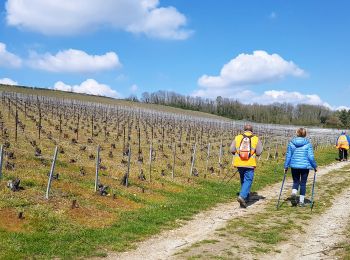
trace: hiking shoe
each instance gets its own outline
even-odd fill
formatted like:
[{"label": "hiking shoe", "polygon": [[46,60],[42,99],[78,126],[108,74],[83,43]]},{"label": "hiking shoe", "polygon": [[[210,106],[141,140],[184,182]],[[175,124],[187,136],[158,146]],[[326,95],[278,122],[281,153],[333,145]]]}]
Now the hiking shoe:
[{"label": "hiking shoe", "polygon": [[293,207],[297,206],[298,203],[296,194],[292,194],[291,197],[291,203]]},{"label": "hiking shoe", "polygon": [[240,196],[238,196],[237,200],[239,203],[241,208],[247,208],[247,204],[245,200],[246,199],[244,199]]},{"label": "hiking shoe", "polygon": [[300,207],[305,207],[305,203],[303,202],[304,203],[299,202],[298,205]]}]

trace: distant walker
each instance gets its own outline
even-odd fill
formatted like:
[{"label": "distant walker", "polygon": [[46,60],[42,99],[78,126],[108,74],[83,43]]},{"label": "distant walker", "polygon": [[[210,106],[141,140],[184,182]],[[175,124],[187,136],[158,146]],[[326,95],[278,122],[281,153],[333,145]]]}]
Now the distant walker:
[{"label": "distant walker", "polygon": [[350,142],[350,138],[346,133],[344,130],[339,137],[337,139],[336,143],[336,147],[339,151],[339,161],[347,161],[348,155],[349,146]]}]

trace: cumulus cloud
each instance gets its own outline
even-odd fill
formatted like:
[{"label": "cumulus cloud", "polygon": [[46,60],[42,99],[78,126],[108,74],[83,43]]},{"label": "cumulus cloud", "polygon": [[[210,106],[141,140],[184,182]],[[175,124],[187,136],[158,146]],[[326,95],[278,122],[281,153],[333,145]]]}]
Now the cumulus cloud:
[{"label": "cumulus cloud", "polygon": [[116,98],[120,98],[121,96],[117,91],[113,90],[110,86],[103,84],[97,82],[96,80],[92,79],[87,79],[87,80],[83,82],[79,85],[68,85],[61,81],[56,82],[54,86],[55,91],[56,90],[67,91],[72,92],[89,94],[94,95],[111,97]]},{"label": "cumulus cloud", "polygon": [[305,94],[295,91],[273,90],[269,90],[259,94],[253,91],[240,88],[230,89],[224,89],[200,89],[192,93],[193,96],[197,96],[210,98],[219,96],[226,97],[238,100],[243,103],[248,104],[258,103],[259,104],[287,103],[293,104],[295,105],[300,104],[321,105],[331,109],[336,109],[330,106],[327,102],[323,101],[317,94]]},{"label": "cumulus cloud", "polygon": [[241,53],[223,66],[218,76],[213,76],[203,75],[198,80],[199,88],[193,92],[193,96],[208,97],[214,97],[219,96],[228,97],[239,100],[244,103],[251,103],[270,104],[276,102],[297,104],[302,103],[318,105],[329,105],[323,102],[319,96],[315,95],[304,94],[297,92],[282,91],[272,90],[266,91],[262,94],[258,94],[250,90],[249,87],[255,85],[264,84],[281,80],[289,76],[296,77],[302,77],[307,74],[292,61],[287,61],[277,54],[270,54],[262,50],[258,50],[250,54]]},{"label": "cumulus cloud", "polygon": [[21,58],[12,53],[7,51],[6,46],[6,44],[0,42],[0,67],[6,67],[17,68],[21,67],[22,63],[22,62]]},{"label": "cumulus cloud", "polygon": [[59,1],[53,0],[7,0],[6,5],[6,16],[7,24],[21,28],[49,35],[69,35],[98,29],[102,27],[109,27],[133,33],[144,34],[150,37],[168,39],[173,39],[180,40],[188,38],[192,32],[185,28],[187,23],[187,18],[175,8],[171,6],[167,7],[160,7],[160,0],[104,0],[102,4],[100,0],[63,0]]},{"label": "cumulus cloud", "polygon": [[18,85],[18,82],[15,81],[9,78],[4,78],[0,79],[0,84],[9,85]]},{"label": "cumulus cloud", "polygon": [[57,54],[53,55],[49,53],[43,54],[31,53],[28,63],[32,68],[34,68],[52,72],[65,72],[72,73],[95,72],[113,69],[121,66],[118,56],[115,52],[108,52],[103,55],[90,55],[83,51],[74,49],[70,49],[66,50],[60,51]]},{"label": "cumulus cloud", "polygon": [[339,106],[334,109],[339,111],[342,110],[350,110],[350,107],[346,106]]},{"label": "cumulus cloud", "polygon": [[253,52],[253,54],[240,54],[228,63],[224,65],[220,72],[220,76],[213,76],[203,75],[198,79],[198,83],[201,87],[210,88],[226,88],[232,86],[241,86],[259,84],[278,81],[288,76],[301,77],[306,73],[291,61],[287,61],[277,54],[268,54],[266,51],[258,50]]},{"label": "cumulus cloud", "polygon": [[268,104],[279,102],[280,103],[302,104],[318,105],[322,105],[328,107],[330,107],[328,103],[324,102],[318,95],[314,94],[303,94],[299,92],[294,91],[292,92],[280,90],[281,91],[275,90],[264,91],[263,95],[256,95],[252,97],[252,101],[257,103]]}]

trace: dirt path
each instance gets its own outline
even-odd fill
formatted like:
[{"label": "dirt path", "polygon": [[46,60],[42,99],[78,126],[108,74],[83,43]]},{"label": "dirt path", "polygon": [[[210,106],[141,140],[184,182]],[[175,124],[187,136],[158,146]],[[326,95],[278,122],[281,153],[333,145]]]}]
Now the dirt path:
[{"label": "dirt path", "polygon": [[315,259],[335,259],[332,251],[336,249],[336,245],[340,242],[344,241],[346,237],[343,231],[346,229],[348,221],[350,217],[350,208],[349,204],[350,198],[350,187],[342,193],[338,195],[339,200],[335,200],[331,208],[330,208],[323,214],[315,220],[312,223],[305,231],[305,234],[297,234],[289,241],[294,241],[281,245],[276,249],[281,251],[281,254],[268,256],[263,259],[273,259],[277,258],[284,259],[306,259],[310,260]]},{"label": "dirt path", "polygon": [[[182,249],[202,240],[214,233],[215,230],[225,226],[228,221],[239,216],[254,214],[263,210],[268,203],[268,199],[274,199],[278,196],[280,184],[279,183],[262,190],[258,194],[267,198],[267,200],[261,200],[246,209],[240,209],[236,201],[224,204],[220,204],[209,210],[196,215],[192,220],[187,222],[182,226],[174,230],[166,231],[139,244],[137,249],[127,252],[117,254],[113,253],[108,256],[108,259],[172,259],[174,254]],[[319,169],[318,176],[324,175],[331,171],[338,169],[346,165],[348,163],[336,163]],[[286,187],[290,187],[290,183],[287,183]]]}]

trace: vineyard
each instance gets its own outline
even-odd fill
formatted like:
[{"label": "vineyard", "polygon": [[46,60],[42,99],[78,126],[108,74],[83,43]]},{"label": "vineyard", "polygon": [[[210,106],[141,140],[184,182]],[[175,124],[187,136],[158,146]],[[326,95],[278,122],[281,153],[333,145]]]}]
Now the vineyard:
[{"label": "vineyard", "polygon": [[[231,121],[219,118],[182,114],[175,111],[168,112],[142,106],[121,105],[58,97],[1,91],[0,128],[1,134],[0,169],[1,187],[0,194],[0,231],[13,233],[48,231],[55,233],[69,230],[73,227],[79,229],[90,229],[107,228],[117,224],[123,213],[130,212],[162,204],[168,195],[175,196],[183,191],[200,189],[202,183],[227,184],[232,178],[234,171],[231,166],[232,156],[228,150],[234,136],[241,131],[245,122]],[[264,152],[259,161],[261,165],[275,165],[283,160],[287,142],[294,135],[296,127],[258,124],[253,124],[254,131],[262,140]],[[316,150],[321,150],[334,143],[338,131],[324,129],[309,129],[309,136]],[[56,254],[53,248],[50,255]]]}]

